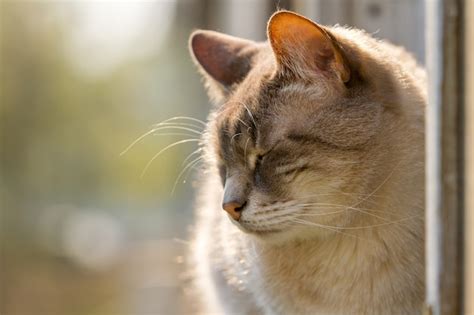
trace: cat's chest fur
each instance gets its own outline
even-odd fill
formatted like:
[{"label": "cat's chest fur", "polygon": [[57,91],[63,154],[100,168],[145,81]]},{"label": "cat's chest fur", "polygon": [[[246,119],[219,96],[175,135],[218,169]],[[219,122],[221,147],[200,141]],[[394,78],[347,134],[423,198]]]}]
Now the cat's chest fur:
[{"label": "cat's chest fur", "polygon": [[214,308],[208,308],[203,313],[248,314],[317,314],[331,315],[364,314],[416,314],[419,306],[419,291],[423,289],[411,286],[414,269],[420,269],[419,259],[408,254],[401,258],[397,249],[391,250],[380,242],[351,239],[346,236],[329,240],[290,244],[275,247],[262,244],[243,234],[216,210],[213,215],[211,207],[203,211],[214,217],[206,223],[207,232],[201,226],[197,242],[205,242],[195,259],[202,265],[202,259],[208,259],[208,273],[200,284],[201,288],[206,288],[204,301],[218,301]]},{"label": "cat's chest fur", "polygon": [[405,281],[410,279],[400,279],[400,262],[383,249],[377,248],[378,244],[366,244],[362,245],[355,240],[341,240],[339,244],[332,242],[320,245],[316,240],[314,245],[305,244],[300,247],[268,253],[263,252],[261,265],[266,268],[258,268],[256,279],[260,279],[262,290],[258,292],[267,292],[263,305],[268,305],[272,313],[287,314],[381,314],[388,312],[393,313],[394,310],[387,310],[388,305],[401,305],[398,296],[402,296],[409,291],[408,287],[401,290],[386,284]]}]

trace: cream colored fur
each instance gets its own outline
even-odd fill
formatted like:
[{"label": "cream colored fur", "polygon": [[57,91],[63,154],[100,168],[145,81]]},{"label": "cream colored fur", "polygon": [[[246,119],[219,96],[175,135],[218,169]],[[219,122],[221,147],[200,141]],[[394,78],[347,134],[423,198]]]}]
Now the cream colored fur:
[{"label": "cream colored fur", "polygon": [[[391,81],[391,91],[380,90],[380,103],[387,107],[396,107],[396,116],[386,111],[378,113],[375,119],[380,120],[364,154],[346,157],[344,151],[331,154],[327,161],[327,168],[338,170],[329,177],[301,176],[287,188],[294,201],[318,194],[317,203],[329,205],[311,213],[336,212],[333,216],[308,216],[306,224],[296,220],[285,235],[256,235],[242,231],[230,221],[221,208],[223,189],[216,170],[213,145],[218,111],[211,114],[207,133],[205,137],[207,168],[203,176],[198,204],[191,264],[195,274],[196,292],[201,296],[201,314],[292,314],[335,315],[385,315],[420,314],[424,291],[424,110],[426,102],[424,72],[404,50],[387,43],[375,40],[361,31],[337,27],[328,29],[341,41],[353,46],[361,53],[368,70],[381,82]],[[325,89],[314,89],[297,82],[285,86],[282,93],[289,99],[318,99],[330,97]],[[243,214],[250,221],[258,216],[264,225],[265,215],[253,202]],[[297,204],[290,200],[271,205],[290,211],[297,211]],[[279,130],[296,123],[287,115],[278,123]],[[265,196],[253,192],[249,200],[264,200]],[[342,208],[335,208],[331,205],[348,205]],[[389,95],[397,95],[391,100],[386,100]],[[355,165],[345,165],[356,160]]]}]

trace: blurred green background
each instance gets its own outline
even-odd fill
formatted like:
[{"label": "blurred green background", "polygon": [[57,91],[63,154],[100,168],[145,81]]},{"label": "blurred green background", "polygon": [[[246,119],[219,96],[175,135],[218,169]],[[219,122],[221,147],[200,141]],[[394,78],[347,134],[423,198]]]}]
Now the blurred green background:
[{"label": "blurred green background", "polygon": [[124,155],[119,154],[155,124],[175,116],[187,116],[205,120],[210,108],[199,76],[189,56],[187,45],[189,35],[194,28],[208,28],[255,40],[265,40],[266,21],[277,7],[295,10],[324,24],[345,23],[363,28],[407,47],[423,61],[423,0],[300,0],[288,1],[258,0],[139,0],[135,1],[61,0],[0,0],[0,241],[0,315],[165,314],[185,314],[193,311],[192,302],[185,297],[187,276],[184,268],[193,218],[194,187],[199,184],[198,172],[185,173],[180,177],[186,157],[198,147],[196,141],[177,145],[158,157],[141,177],[142,171],[155,154],[173,142],[199,136],[190,130],[162,130],[146,137]]},{"label": "blurred green background", "polygon": [[115,2],[79,1],[1,1],[0,59],[1,83],[1,236],[2,240],[0,314],[175,314],[185,312],[184,306],[178,302],[183,292],[180,286],[181,263],[186,249],[187,230],[192,218],[192,184],[179,182],[173,195],[172,189],[185,157],[197,147],[194,142],[177,146],[157,158],[142,178],[142,170],[155,153],[171,142],[196,136],[187,131],[188,136],[149,136],[121,157],[119,153],[154,124],[171,117],[184,115],[205,119],[209,108],[200,80],[188,55],[187,40],[192,29],[202,24],[203,14],[199,1]]}]

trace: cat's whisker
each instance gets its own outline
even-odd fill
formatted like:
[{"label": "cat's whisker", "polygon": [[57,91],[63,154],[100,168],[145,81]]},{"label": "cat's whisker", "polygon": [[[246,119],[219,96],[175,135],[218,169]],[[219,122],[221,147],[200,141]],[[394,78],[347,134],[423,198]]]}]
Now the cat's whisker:
[{"label": "cat's whisker", "polygon": [[235,137],[242,135],[244,133],[237,133],[232,136],[230,141],[231,145],[232,145],[232,144],[235,139]]},{"label": "cat's whisker", "polygon": [[[223,114],[228,110],[232,109],[232,107],[226,107],[225,105],[232,103],[235,103],[243,106],[249,115],[250,119],[251,118],[253,126],[257,129],[257,125],[253,114],[252,114],[250,110],[246,104],[240,101],[231,100],[233,101],[224,102],[226,103],[222,104],[218,112],[219,114]],[[239,121],[247,127],[251,129],[252,129],[248,124],[241,120],[242,119],[237,118]]]},{"label": "cat's whisker", "polygon": [[[195,130],[186,127],[176,126],[164,126],[160,127],[154,128],[140,136],[128,146],[120,153],[120,157],[121,156],[125,154],[132,148],[148,136],[154,134],[158,131],[171,129],[171,130],[175,129],[180,130],[189,131],[195,134],[200,135],[201,135],[201,133]],[[186,136],[190,136],[192,135],[188,135]],[[158,135],[160,134],[155,134]]]},{"label": "cat's whisker", "polygon": [[203,131],[198,130],[187,127],[184,126],[171,124],[169,125],[165,124],[167,125],[163,125],[157,126],[152,129],[150,129],[154,132],[155,132],[159,130],[174,129],[187,131],[193,134],[195,134],[201,136]]},{"label": "cat's whisker", "polygon": [[423,221],[423,217],[418,215],[414,215],[410,216],[407,216],[407,217],[383,223],[370,225],[365,226],[349,227],[345,227],[342,229],[349,230],[353,230],[366,229],[380,227],[397,224],[399,224],[403,222],[408,221],[415,219],[422,219]]},{"label": "cat's whisker", "polygon": [[401,161],[399,161],[392,170],[380,184],[366,197],[361,200],[359,200],[356,204],[352,205],[352,207],[356,207],[357,206],[363,202],[368,199],[384,186],[387,182],[394,174],[396,170],[397,170],[401,163]]},{"label": "cat's whisker", "polygon": [[283,203],[276,203],[269,205],[258,205],[258,207],[264,209],[256,213],[257,214],[263,214],[265,213],[274,211],[278,209],[284,209],[293,208],[293,207],[298,205],[298,203],[294,202],[288,203],[290,202],[287,202]]},{"label": "cat's whisker", "polygon": [[199,160],[191,165],[191,166],[188,170],[184,175],[183,183],[184,181],[185,183],[191,171],[195,169],[199,164],[204,162],[204,159],[201,159]]},{"label": "cat's whisker", "polygon": [[412,215],[414,216],[409,216],[401,219],[383,223],[370,225],[362,226],[351,226],[347,227],[337,226],[332,226],[315,223],[313,222],[300,219],[300,221],[307,223],[311,225],[319,226],[323,226],[330,229],[333,229],[341,231],[342,230],[360,230],[376,228],[385,226],[398,224],[402,222],[418,218],[421,217],[418,215]]},{"label": "cat's whisker", "polygon": [[181,177],[186,171],[186,170],[190,169],[193,165],[197,164],[202,158],[200,155],[199,157],[193,160],[186,165],[181,171],[178,175],[174,183],[171,193],[171,195],[173,195],[176,188],[178,182]]},{"label": "cat's whisker", "polygon": [[161,122],[161,123],[165,123],[170,121],[181,120],[186,120],[196,122],[203,126],[204,128],[206,125],[207,124],[203,121],[199,119],[187,116],[174,116],[176,117],[169,118]]},{"label": "cat's whisker", "polygon": [[251,127],[242,120],[239,118],[236,119],[239,121],[248,128],[252,129],[251,128]]},{"label": "cat's whisker", "polygon": [[186,136],[188,137],[193,136],[187,133],[155,133],[151,135],[154,136],[159,136],[157,137],[164,136]]},{"label": "cat's whisker", "polygon": [[[375,212],[369,209],[367,210],[355,207],[349,207],[346,209],[351,210],[352,210],[371,216],[387,222],[391,222],[389,221],[391,220],[384,217],[372,213],[370,212]],[[380,212],[382,212],[381,210]]]},{"label": "cat's whisker", "polygon": [[120,157],[121,156],[125,154],[133,147],[139,142],[145,138],[147,136],[151,134],[156,130],[153,129],[149,131],[140,136],[128,146],[120,153]]},{"label": "cat's whisker", "polygon": [[279,220],[279,219],[294,215],[298,210],[295,206],[295,208],[291,207],[291,208],[276,209],[272,211],[263,211],[259,213],[255,213],[255,216],[259,215],[257,221],[265,221],[266,225],[273,221],[274,224],[275,220],[279,222],[284,222],[288,220]]},{"label": "cat's whisker", "polygon": [[[370,199],[368,198],[367,197],[364,201],[364,198],[370,195],[369,194],[361,193],[359,193],[337,192],[333,193],[315,194],[309,195],[304,199],[308,199],[311,200],[313,196],[314,197],[329,196],[336,196],[345,195],[358,197],[357,201],[361,201],[361,200],[377,207],[380,206],[379,203],[380,200],[384,200],[391,201],[389,200],[391,199],[386,196],[376,195],[375,194],[370,196]],[[419,205],[411,205],[409,206],[422,210],[425,208]],[[370,200],[373,198],[378,199],[378,201],[374,200]],[[340,206],[344,206],[348,207],[348,205],[342,205]],[[370,210],[373,211],[375,210]],[[383,211],[386,212],[388,211]]]},{"label": "cat's whisker", "polygon": [[163,123],[158,123],[151,126],[154,128],[162,126],[179,126],[188,127],[198,132],[201,132],[205,129],[201,126],[198,126],[194,124],[189,123],[175,122],[161,122]]},{"label": "cat's whisker", "polygon": [[323,216],[330,215],[343,213],[347,211],[345,208],[344,210],[340,210],[331,212],[311,213],[303,213],[297,215],[299,216],[309,216],[307,217]]},{"label": "cat's whisker", "polygon": [[[346,209],[343,211],[354,210],[354,208],[353,208],[346,206],[348,205],[334,206],[321,206],[317,207],[317,205],[306,204],[301,206],[305,211],[316,210],[330,208],[328,209],[335,208],[342,208]],[[356,208],[356,209],[371,212],[375,212],[387,214],[395,215],[395,214],[381,210],[368,209],[360,208]]]},{"label": "cat's whisker", "polygon": [[390,179],[390,178],[399,166],[401,162],[398,162],[396,165],[388,175],[381,183],[378,187],[377,187],[370,193],[357,193],[345,192],[336,188],[333,189],[337,190],[333,193],[316,194],[308,195],[307,198],[311,198],[312,196],[339,195],[350,195],[359,196],[363,197],[361,201],[363,201],[367,200],[372,197],[381,198],[387,199],[387,197],[374,194]]},{"label": "cat's whisker", "polygon": [[294,219],[290,221],[301,225],[313,226],[318,227],[322,229],[328,230],[336,233],[365,241],[374,242],[373,240],[368,239],[360,237],[360,236],[345,232],[341,231],[338,229],[334,227],[316,223],[313,222],[300,219]]},{"label": "cat's whisker", "polygon": [[[336,191],[338,192],[328,193],[320,193],[312,194],[305,196],[305,199],[308,199],[313,197],[324,196],[330,196],[349,195],[360,196],[364,197],[370,195],[366,193],[353,193],[341,191]],[[377,195],[373,195],[370,197],[386,198],[388,197]]]},{"label": "cat's whisker", "polygon": [[[371,216],[386,222],[392,222],[392,219],[387,218],[373,213],[371,212],[377,212],[382,214],[396,216],[396,214],[381,210],[371,209],[353,207],[345,205],[339,205],[341,206],[333,205],[331,206],[328,207],[332,208],[345,208],[341,212],[352,210]],[[307,211],[309,207],[309,211],[310,210],[316,205],[310,204],[304,204],[303,207]],[[323,206],[323,208],[325,208],[329,206]],[[316,204],[317,207],[321,204]],[[317,208],[313,210],[317,210],[319,208]]]},{"label": "cat's whisker", "polygon": [[240,102],[232,101],[227,101],[219,106],[219,108],[215,111],[216,116],[225,114],[226,112],[231,110],[235,108],[230,106],[225,106],[232,103],[238,103]]},{"label": "cat's whisker", "polygon": [[232,136],[230,141],[230,145],[232,148],[233,151],[234,149],[234,145],[235,137],[242,135],[244,134],[242,133],[236,133],[236,134]]},{"label": "cat's whisker", "polygon": [[200,147],[189,154],[182,163],[182,166],[186,164],[191,158],[193,156],[202,152],[204,148]]},{"label": "cat's whisker", "polygon": [[337,207],[344,208],[348,210],[353,210],[358,211],[364,213],[368,215],[374,216],[378,218],[383,220],[387,220],[388,219],[375,215],[369,212],[375,211],[373,212],[380,212],[384,213],[384,211],[369,209],[359,208],[348,205],[340,204],[342,205],[334,204],[314,203],[307,203],[305,204],[300,204],[300,206],[309,207],[315,206],[330,207]]},{"label": "cat's whisker", "polygon": [[243,103],[242,104],[245,108],[249,115],[252,121],[255,128],[258,129],[257,126],[256,122],[253,115],[248,107],[248,106]]},{"label": "cat's whisker", "polygon": [[311,203],[299,203],[298,206],[313,207],[311,206],[328,207],[337,207],[346,208],[350,207],[349,205],[341,204],[330,203],[318,202],[313,202]]},{"label": "cat's whisker", "polygon": [[182,144],[192,142],[197,142],[202,141],[199,139],[184,139],[186,140],[181,140],[173,143],[167,146],[161,150],[156,154],[152,157],[152,158],[147,164],[142,172],[141,177],[142,178],[148,169],[149,167],[157,157],[158,157],[163,153],[169,149],[180,144]]}]

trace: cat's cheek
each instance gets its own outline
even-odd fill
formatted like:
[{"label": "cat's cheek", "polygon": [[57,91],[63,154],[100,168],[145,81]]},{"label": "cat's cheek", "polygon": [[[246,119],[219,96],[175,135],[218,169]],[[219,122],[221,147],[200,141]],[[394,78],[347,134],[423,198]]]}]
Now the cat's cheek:
[{"label": "cat's cheek", "polygon": [[255,191],[268,197],[274,197],[278,195],[281,189],[280,184],[279,178],[274,174],[267,168],[259,168],[254,171],[254,178],[253,187]]},{"label": "cat's cheek", "polygon": [[337,178],[333,179],[313,173],[308,173],[298,176],[289,186],[288,184],[288,189],[291,193],[291,198],[298,201],[302,203],[315,202],[313,201],[323,202],[327,200],[333,193],[339,189],[344,186],[343,180]]}]

